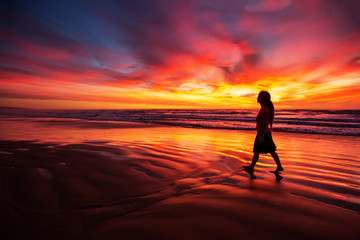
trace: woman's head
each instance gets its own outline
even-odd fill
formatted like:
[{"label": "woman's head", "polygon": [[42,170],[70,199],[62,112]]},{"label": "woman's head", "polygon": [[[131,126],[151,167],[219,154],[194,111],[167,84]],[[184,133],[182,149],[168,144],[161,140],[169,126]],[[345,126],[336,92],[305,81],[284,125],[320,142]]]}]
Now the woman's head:
[{"label": "woman's head", "polygon": [[269,110],[270,116],[270,124],[272,127],[272,123],[274,119],[274,108],[273,104],[271,100],[271,96],[269,92],[265,91],[260,91],[260,94],[259,92],[257,100],[262,106],[266,106]]},{"label": "woman's head", "polygon": [[272,102],[271,101],[271,96],[269,92],[265,91],[260,91],[260,94],[259,92],[257,100],[260,104],[264,104],[267,105],[266,103]]}]

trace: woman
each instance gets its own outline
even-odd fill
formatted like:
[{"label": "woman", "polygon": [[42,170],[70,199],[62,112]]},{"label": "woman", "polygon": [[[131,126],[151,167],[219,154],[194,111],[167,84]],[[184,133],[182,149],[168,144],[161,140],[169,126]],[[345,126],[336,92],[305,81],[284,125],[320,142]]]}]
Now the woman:
[{"label": "woman", "polygon": [[277,165],[277,167],[274,173],[277,174],[285,169],[281,166],[280,160],[276,152],[276,147],[273,141],[271,132],[272,130],[272,125],[274,118],[274,107],[271,101],[271,97],[269,92],[265,91],[261,91],[258,95],[257,101],[261,104],[261,108],[256,118],[256,123],[257,135],[254,143],[254,147],[253,151],[254,153],[251,165],[247,166],[243,166],[244,170],[251,175],[252,178],[256,178],[253,174],[255,165],[259,158],[259,153],[270,153],[275,161]]}]

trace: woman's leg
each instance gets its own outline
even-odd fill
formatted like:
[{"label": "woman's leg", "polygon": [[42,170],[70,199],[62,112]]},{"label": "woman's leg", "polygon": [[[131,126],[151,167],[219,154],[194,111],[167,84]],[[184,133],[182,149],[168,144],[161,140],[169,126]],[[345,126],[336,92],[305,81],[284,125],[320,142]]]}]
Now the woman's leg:
[{"label": "woman's leg", "polygon": [[248,166],[243,166],[244,170],[251,175],[251,178],[253,179],[257,178],[253,175],[254,171],[254,167],[256,163],[257,162],[259,157],[259,153],[255,152],[254,153],[252,160],[252,163]]},{"label": "woman's leg", "polygon": [[259,158],[259,153],[258,152],[254,152],[254,155],[253,156],[251,165],[248,167],[250,167],[254,168]]},{"label": "woman's leg", "polygon": [[254,172],[254,168],[259,158],[259,153],[255,152],[254,153],[252,160],[252,163],[248,166],[244,166],[242,167],[246,170],[245,171],[251,174]]},{"label": "woman's leg", "polygon": [[273,158],[277,165],[277,167],[276,171],[283,171],[283,168],[280,161],[279,157],[276,152],[272,152],[269,154],[271,154]]}]

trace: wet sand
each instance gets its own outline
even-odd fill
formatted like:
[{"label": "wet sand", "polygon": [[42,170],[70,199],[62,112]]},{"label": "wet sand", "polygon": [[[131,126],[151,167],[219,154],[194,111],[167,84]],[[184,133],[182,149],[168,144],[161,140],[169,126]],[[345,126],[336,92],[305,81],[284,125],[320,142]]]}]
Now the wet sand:
[{"label": "wet sand", "polygon": [[359,137],[350,137],[281,133],[274,133],[274,139],[279,148],[278,152],[285,169],[283,181],[277,181],[269,171],[276,167],[270,156],[261,155],[256,171],[257,180],[250,180],[248,175],[241,170],[241,166],[250,162],[254,131],[191,129],[132,123],[98,122],[78,120],[2,118],[0,128],[1,132],[0,153],[0,181],[1,239],[243,239],[356,239],[360,234],[360,192],[358,149],[350,152],[347,146],[357,144]]}]

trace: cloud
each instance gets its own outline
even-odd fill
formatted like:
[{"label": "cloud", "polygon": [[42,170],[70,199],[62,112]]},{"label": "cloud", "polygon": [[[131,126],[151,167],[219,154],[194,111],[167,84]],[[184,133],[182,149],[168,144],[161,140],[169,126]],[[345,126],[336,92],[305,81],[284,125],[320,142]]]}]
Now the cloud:
[{"label": "cloud", "polygon": [[357,29],[360,25],[360,16],[358,13],[358,9],[360,9],[360,2],[356,0],[349,0],[345,1],[339,0],[292,0],[293,3],[302,11],[308,14],[315,15],[321,15],[322,17],[333,18],[342,18],[348,25],[347,27],[351,29]]},{"label": "cloud", "polygon": [[278,11],[283,9],[291,5],[291,0],[263,0],[259,2],[252,5],[248,5],[244,8],[248,11],[253,12],[269,12]]},{"label": "cloud", "polygon": [[[224,88],[233,89],[239,86],[256,92],[258,88],[274,88],[280,84],[285,87],[280,89],[285,94],[295,83],[323,84],[329,79],[358,71],[359,41],[359,1],[321,0],[264,0],[260,1],[232,0],[219,1],[215,0],[127,0],[121,1],[111,0],[78,1],[12,0],[2,5],[4,27],[1,31],[3,43],[0,49],[0,72],[3,81],[0,85],[3,95],[11,85],[21,87],[26,83],[35,86],[40,83],[48,87],[49,96],[59,97],[60,91],[51,91],[54,85],[65,91],[72,86],[82,86],[86,84],[96,87],[102,86],[127,89],[133,88],[162,93],[176,93],[180,91],[195,95],[208,94],[219,94]],[[27,89],[19,91],[13,90],[14,96],[27,95]],[[76,88],[80,97],[84,97],[83,91],[90,91],[89,88]],[[29,96],[37,95],[35,90]]]}]

